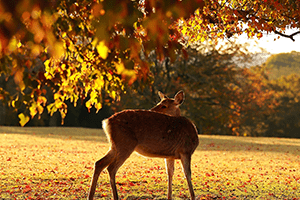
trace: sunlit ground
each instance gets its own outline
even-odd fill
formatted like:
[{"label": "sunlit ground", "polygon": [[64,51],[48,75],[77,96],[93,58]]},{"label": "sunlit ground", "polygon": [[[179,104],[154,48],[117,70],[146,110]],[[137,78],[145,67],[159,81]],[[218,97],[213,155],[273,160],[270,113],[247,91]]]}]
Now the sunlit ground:
[{"label": "sunlit ground", "polygon": [[[0,127],[0,199],[85,199],[88,191],[93,169],[94,162],[105,154],[109,147],[103,132],[97,129],[69,128],[32,128]],[[300,199],[300,140],[294,139],[264,138],[232,137],[224,136],[199,136],[200,144],[192,159],[192,176],[197,199]],[[166,199],[167,191],[167,178],[163,159],[150,159],[133,154],[118,171],[117,178],[119,196],[123,199]],[[173,199],[188,199],[189,195],[185,179],[182,172],[179,160],[175,166],[175,172],[173,186]],[[100,176],[95,198],[100,199],[112,199],[107,171],[104,171]]]}]

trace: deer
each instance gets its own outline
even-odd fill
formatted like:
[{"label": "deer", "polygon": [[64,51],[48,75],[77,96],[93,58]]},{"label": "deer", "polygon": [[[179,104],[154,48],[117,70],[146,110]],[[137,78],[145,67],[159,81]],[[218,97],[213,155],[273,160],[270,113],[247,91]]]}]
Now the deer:
[{"label": "deer", "polygon": [[161,100],[158,104],[149,110],[123,110],[102,121],[103,128],[110,144],[110,149],[103,158],[95,162],[94,171],[88,196],[89,200],[93,200],[98,179],[101,172],[107,168],[110,179],[110,183],[114,200],[119,200],[118,196],[115,177],[118,170],[134,151],[144,156],[164,158],[166,166],[168,178],[168,189],[167,198],[172,200],[172,179],[174,172],[174,163],[175,159],[180,159],[188,186],[191,200],[195,200],[195,195],[191,179],[191,157],[199,143],[198,133],[195,125],[189,119],[182,117],[179,106],[183,103],[185,96],[183,91],[179,91],[172,99],[168,97],[159,90],[158,94]]}]

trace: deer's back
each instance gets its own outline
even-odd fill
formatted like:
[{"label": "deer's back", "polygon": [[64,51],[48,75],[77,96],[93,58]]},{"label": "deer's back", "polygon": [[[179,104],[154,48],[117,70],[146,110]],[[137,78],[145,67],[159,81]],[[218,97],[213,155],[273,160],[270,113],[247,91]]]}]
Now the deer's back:
[{"label": "deer's back", "polygon": [[198,138],[198,134],[194,124],[184,117],[178,116],[180,117],[171,116],[155,112],[143,110],[127,110],[118,113],[107,119],[106,123],[108,127],[107,134],[113,144],[121,141],[123,137],[130,138],[134,141],[137,141],[136,151],[146,156],[167,157],[179,158],[179,153],[185,153],[192,154],[198,145],[199,141]]}]

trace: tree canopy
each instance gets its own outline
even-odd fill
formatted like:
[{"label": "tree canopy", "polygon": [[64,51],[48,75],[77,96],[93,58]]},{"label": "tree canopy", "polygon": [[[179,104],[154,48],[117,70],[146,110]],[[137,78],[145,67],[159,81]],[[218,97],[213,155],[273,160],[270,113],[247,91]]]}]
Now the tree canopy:
[{"label": "tree canopy", "polygon": [[[279,35],[292,39],[299,31],[287,36],[284,31],[287,27],[299,29],[300,9],[300,1],[282,0],[197,0],[185,1],[169,0],[165,1],[149,0],[134,1],[116,0],[105,1],[89,0],[80,1],[72,0],[52,1],[28,0],[19,1],[0,1],[0,72],[7,80],[13,80],[15,84],[15,90],[10,91],[6,88],[0,87],[0,99],[3,103],[16,107],[24,106],[29,110],[29,114],[23,113],[19,115],[22,125],[37,114],[42,114],[46,105],[48,111],[52,114],[58,110],[64,119],[67,111],[67,105],[64,101],[69,100],[75,104],[81,99],[89,98],[85,104],[87,108],[95,107],[98,111],[107,99],[103,99],[103,93],[107,93],[111,101],[118,100],[125,87],[139,81],[145,84],[150,84],[154,76],[149,69],[153,63],[149,62],[146,58],[154,51],[157,59],[161,61],[169,58],[172,63],[180,52],[187,56],[186,46],[209,41],[214,44],[220,39],[229,38],[234,35],[245,33],[250,37],[263,37],[263,32],[273,32]],[[49,93],[53,93],[53,102],[49,102],[47,97]]]}]

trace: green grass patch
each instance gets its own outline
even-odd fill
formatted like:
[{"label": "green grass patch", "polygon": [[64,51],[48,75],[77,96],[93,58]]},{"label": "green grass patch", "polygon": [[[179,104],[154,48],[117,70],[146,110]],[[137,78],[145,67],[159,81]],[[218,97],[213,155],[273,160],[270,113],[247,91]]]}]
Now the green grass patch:
[{"label": "green grass patch", "polygon": [[[102,130],[78,128],[34,128],[0,127],[0,199],[85,199],[87,195],[95,161],[99,159],[107,152],[109,145]],[[262,138],[235,137],[223,136],[199,136],[200,144],[192,158],[192,176],[197,199],[300,199],[300,139]],[[167,177],[163,159],[148,159],[134,153],[117,172],[117,184],[119,195],[122,199],[167,199]],[[189,199],[189,194],[185,179],[181,169],[180,161],[176,161],[173,185],[173,199]],[[95,198],[100,199],[112,199],[107,171],[105,169],[100,176]]]}]

